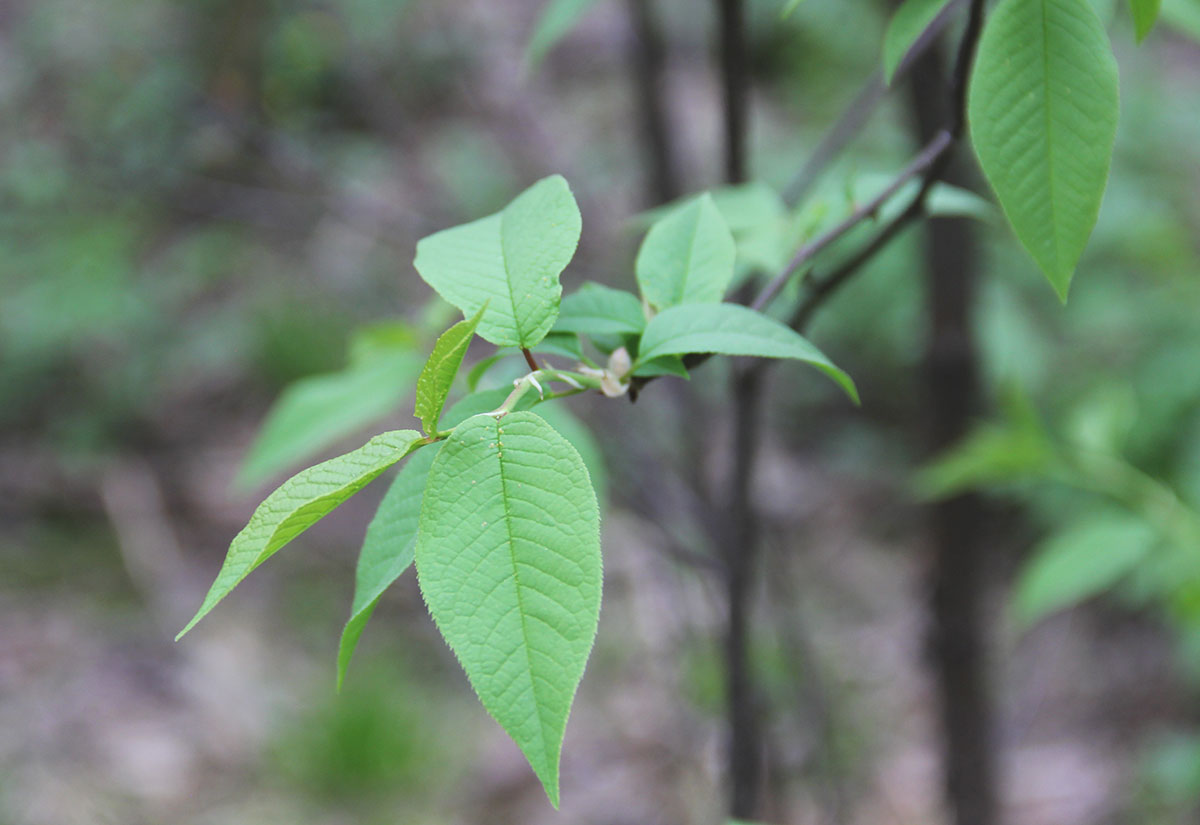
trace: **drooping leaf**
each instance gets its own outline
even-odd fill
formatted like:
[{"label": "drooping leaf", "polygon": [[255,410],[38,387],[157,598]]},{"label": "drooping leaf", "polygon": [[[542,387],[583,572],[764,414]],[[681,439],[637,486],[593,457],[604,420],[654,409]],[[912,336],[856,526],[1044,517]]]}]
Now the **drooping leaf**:
[{"label": "drooping leaf", "polygon": [[686,303],[715,303],[721,301],[733,275],[736,252],[734,240],[725,221],[710,195],[705,194],[684,204],[654,224],[647,234],[636,259],[636,277],[643,296],[652,307],[659,309]]},{"label": "drooping leaf", "polygon": [[892,16],[885,34],[883,48],[883,70],[885,83],[890,85],[895,72],[911,49],[951,0],[906,0]]},{"label": "drooping leaf", "polygon": [[242,489],[252,488],[268,480],[277,474],[311,458],[343,438],[392,413],[403,401],[420,366],[420,358],[413,352],[393,351],[366,358],[342,372],[304,378],[290,385],[272,408],[238,475],[236,486]]},{"label": "drooping leaf", "polygon": [[1041,545],[1021,573],[1014,597],[1014,613],[1022,627],[1028,627],[1050,614],[1108,590],[1148,556],[1156,544],[1155,531],[1140,518],[1121,513],[1109,513],[1077,524],[1055,535]]},{"label": "drooping leaf", "polygon": [[526,66],[536,68],[543,61],[545,57],[574,27],[595,2],[595,0],[549,0],[538,17],[534,31],[528,43],[525,55]]},{"label": "drooping leaf", "polygon": [[971,135],[980,163],[1015,233],[1064,301],[1076,266],[1095,223],[1107,181],[1119,113],[1117,66],[1104,28],[1088,0],[1003,0],[987,19],[971,81],[969,111]]},{"label": "drooping leaf", "polygon": [[672,307],[655,316],[648,324],[640,343],[638,364],[642,364],[664,355],[678,355],[700,353],[794,359],[810,364],[829,376],[857,403],[858,397],[854,382],[803,336],[772,318],[740,305],[723,303]]},{"label": "drooping leaf", "polygon": [[1158,19],[1162,6],[1162,0],[1130,0],[1131,11],[1135,26],[1137,40],[1140,44],[1153,29]]},{"label": "drooping leaf", "polygon": [[356,579],[350,617],[341,635],[337,661],[337,687],[340,692],[348,666],[364,629],[386,589],[404,573],[413,561],[422,497],[431,465],[441,448],[439,444],[417,453],[401,468],[381,502],[367,530],[357,564]]},{"label": "drooping leaf", "polygon": [[539,181],[512,201],[501,213],[437,233],[419,241],[414,264],[422,278],[447,301],[471,317],[487,305],[477,331],[480,336],[499,346],[533,347],[552,327],[557,316],[561,294],[560,274],[573,257],[581,232],[581,217],[567,182],[557,174]]},{"label": "drooping leaf", "polygon": [[596,632],[601,595],[601,564],[598,508],[588,475],[578,452],[539,416],[521,411],[499,419],[478,415],[458,426],[433,464],[423,501],[416,552],[418,580],[432,616],[466,672],[483,705],[522,749],[554,806],[558,804],[558,767],[567,717]]},{"label": "drooping leaf", "polygon": [[414,415],[421,420],[425,433],[436,436],[439,419],[455,377],[486,308],[484,306],[472,317],[457,323],[439,337],[417,381],[415,410]]},{"label": "drooping leaf", "polygon": [[185,634],[251,572],[284,546],[360,490],[376,477],[425,442],[420,434],[410,429],[384,433],[373,438],[363,447],[305,470],[290,479],[271,494],[255,511],[246,527],[233,539],[222,567],[197,613],[176,638]]},{"label": "drooping leaf", "polygon": [[604,334],[640,334],[646,323],[641,303],[635,294],[594,283],[586,283],[577,291],[563,298],[559,316],[555,325],[555,331],[578,333],[587,335]]}]

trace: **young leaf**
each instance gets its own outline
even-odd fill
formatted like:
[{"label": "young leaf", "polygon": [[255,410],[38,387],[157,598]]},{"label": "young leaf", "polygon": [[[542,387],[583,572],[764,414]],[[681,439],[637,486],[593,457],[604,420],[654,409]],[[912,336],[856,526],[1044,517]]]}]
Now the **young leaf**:
[{"label": "young leaf", "polygon": [[720,302],[733,275],[736,252],[734,240],[725,221],[710,195],[705,194],[686,203],[655,223],[648,232],[636,258],[636,277],[643,296],[652,307],[659,310],[683,303],[713,303]]},{"label": "young leaf", "polygon": [[602,334],[641,334],[646,322],[641,302],[631,293],[594,283],[586,283],[579,290],[563,299],[559,316],[554,327],[555,331],[578,333],[589,335]]},{"label": "young leaf", "polygon": [[1149,34],[1153,30],[1162,7],[1162,0],[1130,0],[1131,10],[1136,32],[1137,42],[1141,43]]},{"label": "young leaf", "polygon": [[885,33],[883,48],[883,69],[885,84],[890,85],[896,70],[917,41],[930,25],[952,0],[906,0],[893,15]]},{"label": "young leaf", "polygon": [[567,717],[596,633],[601,595],[601,564],[598,508],[589,477],[577,451],[542,419],[530,412],[516,412],[499,419],[477,415],[457,427],[434,462],[424,495],[416,551],[417,578],[434,620],[461,663],[483,705],[522,749],[554,806],[558,804],[558,766]]},{"label": "young leaf", "polygon": [[1119,113],[1117,68],[1104,28],[1088,0],[1003,0],[989,17],[982,37],[970,87],[969,116],[972,138],[980,163],[1018,237],[1065,302],[1072,275],[1095,223],[1107,181]]},{"label": "young leaf", "polygon": [[430,468],[442,445],[420,451],[402,467],[380,504],[374,517],[368,527],[357,565],[355,588],[350,617],[341,635],[337,661],[337,687],[340,691],[350,661],[364,629],[385,590],[403,574],[413,561],[422,497]]},{"label": "young leaf", "polygon": [[395,410],[404,399],[420,365],[420,359],[414,352],[394,351],[375,355],[341,372],[304,378],[288,386],[272,408],[237,477],[236,486],[242,489],[252,488],[317,454],[339,440],[386,416]]},{"label": "young leaf", "polygon": [[185,634],[252,571],[292,540],[356,493],[380,474],[425,442],[420,434],[412,430],[386,432],[373,438],[363,447],[305,470],[290,479],[270,495],[255,511],[246,527],[233,539],[223,565],[197,613],[176,638],[180,638]]},{"label": "young leaf", "polygon": [[530,68],[536,68],[545,57],[572,28],[593,4],[596,0],[549,0],[539,16],[525,53],[525,63]]},{"label": "young leaf", "polygon": [[414,264],[422,278],[447,301],[471,317],[486,306],[477,331],[480,336],[499,346],[534,347],[554,325],[561,297],[560,275],[573,256],[581,234],[581,217],[567,182],[557,174],[539,181],[512,201],[501,213],[437,233],[419,241]]},{"label": "young leaf", "polygon": [[456,375],[485,310],[486,305],[472,317],[457,323],[439,337],[428,360],[417,381],[415,410],[414,415],[421,420],[425,432],[431,436],[437,433],[438,421]]},{"label": "young leaf", "polygon": [[1153,549],[1156,542],[1154,531],[1142,519],[1124,514],[1113,513],[1097,518],[1091,518],[1052,537],[1041,545],[1021,573],[1014,598],[1014,612],[1021,627],[1028,627],[1050,614],[1108,590],[1140,563]]},{"label": "young leaf", "polygon": [[797,332],[770,317],[740,305],[722,303],[673,307],[660,313],[649,322],[640,343],[638,365],[644,364],[661,356],[701,353],[795,359],[811,364],[834,380],[858,404],[858,395],[854,383],[847,374],[837,367],[811,343]]},{"label": "young leaf", "polygon": [[668,355],[652,359],[644,363],[640,363],[633,369],[632,374],[637,377],[674,376],[686,380],[690,379],[690,375],[680,356]]}]

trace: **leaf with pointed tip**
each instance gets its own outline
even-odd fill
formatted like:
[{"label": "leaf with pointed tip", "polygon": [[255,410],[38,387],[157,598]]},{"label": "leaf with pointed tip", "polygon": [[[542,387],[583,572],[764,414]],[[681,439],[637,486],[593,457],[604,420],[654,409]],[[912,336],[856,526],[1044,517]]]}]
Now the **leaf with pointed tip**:
[{"label": "leaf with pointed tip", "polygon": [[417,381],[415,410],[414,415],[421,420],[425,432],[431,436],[436,435],[439,419],[454,380],[485,310],[486,305],[471,318],[458,322],[439,337]]},{"label": "leaf with pointed tip", "polygon": [[595,636],[600,605],[602,572],[598,508],[588,473],[577,451],[543,419],[530,412],[515,412],[500,419],[476,415],[457,427],[433,463],[423,500],[416,550],[418,581],[433,618],[465,670],[483,705],[521,748],[555,807],[558,803],[559,760],[567,718]]},{"label": "leaf with pointed tip", "polygon": [[587,335],[604,334],[640,334],[646,323],[641,303],[635,294],[594,283],[586,283],[577,291],[563,298],[560,314],[554,327],[555,331],[578,333]]},{"label": "leaf with pointed tip", "polygon": [[670,376],[682,378],[686,380],[690,379],[690,375],[681,357],[676,355],[667,355],[654,358],[647,362],[637,364],[631,373],[636,377],[647,377]]},{"label": "leaf with pointed tip", "polygon": [[639,365],[665,355],[679,355],[701,353],[795,359],[812,365],[831,378],[858,404],[858,395],[853,381],[803,336],[773,318],[740,305],[723,303],[672,307],[658,314],[648,324],[639,346]]},{"label": "leaf with pointed tip", "polygon": [[721,301],[733,275],[736,256],[736,246],[729,228],[710,195],[706,193],[678,207],[651,227],[640,248],[635,265],[637,282],[643,296],[652,307],[659,309],[686,303],[716,303]]},{"label": "leaf with pointed tip", "polygon": [[970,85],[969,118],[972,139],[980,164],[1017,236],[1065,302],[1073,273],[1096,221],[1108,177],[1119,113],[1117,68],[1105,30],[1088,0],[1003,0],[987,19]]},{"label": "leaf with pointed tip", "polygon": [[892,16],[885,34],[883,48],[883,69],[885,84],[890,85],[897,69],[921,36],[952,0],[906,0]]},{"label": "leaf with pointed tip", "polygon": [[189,631],[245,577],[285,545],[367,485],[372,480],[425,442],[415,430],[401,430],[384,433],[373,438],[363,447],[305,470],[290,479],[271,494],[255,511],[246,527],[233,539],[222,567],[197,613],[176,638],[180,638]]},{"label": "leaf with pointed tip", "polygon": [[1113,512],[1099,517],[1091,517],[1055,535],[1041,545],[1020,574],[1014,598],[1014,612],[1021,627],[1028,627],[1050,614],[1108,590],[1129,573],[1152,551],[1157,541],[1154,531],[1143,519],[1128,514]]},{"label": "leaf with pointed tip", "polygon": [[347,669],[361,635],[385,590],[402,575],[413,562],[418,523],[423,493],[431,465],[441,448],[439,443],[435,448],[420,451],[401,468],[381,502],[374,517],[368,527],[357,565],[355,587],[350,616],[341,636],[337,661],[337,690],[341,690]]},{"label": "leaf with pointed tip", "polygon": [[550,51],[566,36],[595,2],[595,0],[550,0],[543,9],[539,16],[525,53],[525,63],[530,68],[536,68]]},{"label": "leaf with pointed tip", "polygon": [[1135,26],[1137,42],[1141,43],[1153,29],[1158,19],[1162,6],[1162,0],[1130,0],[1131,11]]},{"label": "leaf with pointed tip", "polygon": [[538,182],[518,196],[500,213],[426,237],[418,243],[414,265],[423,279],[446,300],[470,316],[485,309],[477,331],[479,335],[497,346],[533,347],[548,333],[557,317],[562,289],[558,278],[575,253],[581,231],[581,216],[566,180],[556,174]]}]

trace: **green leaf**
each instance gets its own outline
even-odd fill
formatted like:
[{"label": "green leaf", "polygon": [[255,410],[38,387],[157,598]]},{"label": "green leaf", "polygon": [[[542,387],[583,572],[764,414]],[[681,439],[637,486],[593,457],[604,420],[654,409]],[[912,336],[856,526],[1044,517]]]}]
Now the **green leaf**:
[{"label": "green leaf", "polygon": [[255,487],[279,473],[307,460],[344,438],[392,413],[404,400],[420,365],[420,358],[412,352],[391,352],[374,356],[342,372],[305,378],[289,385],[272,408],[239,473],[235,485],[243,490]]},{"label": "green leaf", "polygon": [[300,472],[274,491],[255,511],[246,527],[233,539],[223,565],[197,613],[176,638],[180,638],[185,634],[252,571],[292,540],[360,490],[376,477],[424,443],[420,434],[411,429],[384,433],[373,438],[363,447]]},{"label": "green leaf", "polygon": [[589,474],[601,510],[604,510],[608,492],[608,476],[602,450],[589,429],[562,403],[546,403],[537,405],[537,413],[573,446],[579,453]]},{"label": "green leaf", "polygon": [[1158,19],[1162,6],[1162,0],[1130,0],[1131,11],[1135,26],[1137,42],[1141,43],[1153,29]]},{"label": "green leaf", "polygon": [[690,375],[680,356],[670,355],[655,358],[647,362],[636,365],[632,372],[633,376],[640,377],[672,376],[688,380]]},{"label": "green leaf", "polygon": [[525,63],[530,68],[535,68],[543,61],[545,57],[572,29],[595,2],[595,0],[550,0],[539,16],[525,53]]},{"label": "green leaf", "polygon": [[733,275],[736,252],[734,240],[725,221],[710,195],[705,194],[686,203],[655,223],[648,232],[636,258],[636,277],[643,296],[652,307],[659,309],[686,303],[720,303]]},{"label": "green leaf", "polygon": [[754,181],[743,184],[729,185],[713,189],[710,193],[717,208],[726,222],[730,231],[734,236],[786,218],[788,214],[787,206],[777,192],[765,183]]},{"label": "green leaf", "polygon": [[403,466],[391,484],[367,530],[357,565],[355,588],[350,617],[341,635],[337,661],[337,690],[341,689],[349,663],[365,627],[386,589],[404,573],[413,561],[422,497],[431,466],[441,447],[440,443],[436,448],[420,451]]},{"label": "green leaf", "polygon": [[561,297],[560,274],[573,257],[581,232],[581,216],[566,180],[556,175],[543,179],[522,193],[500,213],[434,234],[418,242],[414,264],[422,278],[447,301],[471,317],[486,306],[477,334],[498,346],[534,347],[554,325]]},{"label": "green leaf", "polygon": [[1021,626],[1028,627],[1050,614],[1108,590],[1147,557],[1156,544],[1155,532],[1141,519],[1127,514],[1112,513],[1090,518],[1059,533],[1041,545],[1021,573],[1014,598],[1014,613]]},{"label": "green leaf", "polygon": [[980,44],[970,88],[969,117],[973,142],[980,162],[1018,238],[1065,302],[1073,273],[1096,221],[1109,172],[1119,112],[1117,67],[1104,28],[1088,0],[1003,0],[988,18]]},{"label": "green leaf", "polygon": [[573,361],[578,361],[582,359],[583,355],[582,347],[577,334],[554,331],[544,336],[546,337],[533,348],[534,353],[561,357]]},{"label": "green leaf", "polygon": [[803,0],[788,0],[781,11],[781,19],[786,19],[799,7]]},{"label": "green leaf", "polygon": [[466,672],[483,705],[521,748],[553,804],[557,806],[560,751],[568,714],[596,633],[601,593],[601,564],[598,509],[588,473],[577,451],[538,415],[519,411],[497,420],[489,416],[475,416],[458,426],[433,464],[422,505],[416,553],[418,580],[432,616]]},{"label": "green leaf", "polygon": [[1200,4],[1192,0],[1163,0],[1161,13],[1164,23],[1170,25],[1173,30],[1189,37],[1195,41],[1200,43]]},{"label": "green leaf", "polygon": [[774,319],[743,306],[723,303],[674,307],[666,310],[651,319],[641,340],[639,351],[639,365],[664,355],[677,355],[701,353],[795,359],[811,364],[834,380],[858,404],[858,395],[853,381],[803,336]]},{"label": "green leaf", "polygon": [[594,283],[586,283],[579,290],[563,299],[560,314],[555,325],[555,331],[589,334],[641,334],[646,322],[641,302],[635,294]]},{"label": "green leaf", "polygon": [[883,68],[885,84],[890,85],[896,70],[921,36],[952,0],[906,0],[892,16],[885,34],[883,46]]},{"label": "green leaf", "polygon": [[472,392],[476,391],[480,382],[492,368],[502,360],[513,356],[514,352],[510,350],[501,350],[481,360],[471,367],[466,378],[468,389]]},{"label": "green leaf", "polygon": [[439,337],[417,381],[415,410],[414,415],[421,420],[425,432],[431,436],[437,435],[438,422],[453,382],[487,305],[472,317],[457,323]]}]

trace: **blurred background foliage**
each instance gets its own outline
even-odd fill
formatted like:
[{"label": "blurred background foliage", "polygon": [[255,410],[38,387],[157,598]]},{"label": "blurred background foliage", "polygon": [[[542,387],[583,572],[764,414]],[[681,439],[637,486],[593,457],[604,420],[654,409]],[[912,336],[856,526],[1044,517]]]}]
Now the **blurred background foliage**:
[{"label": "blurred background foliage", "polygon": [[[170,643],[265,484],[384,425],[409,426],[406,389],[434,335],[450,320],[410,267],[419,236],[496,209],[525,185],[553,171],[568,176],[584,210],[583,246],[563,280],[568,292],[588,279],[629,287],[647,174],[640,164],[626,3],[596,0],[535,68],[525,58],[542,4],[528,0],[7,0],[0,10],[0,822],[21,825],[96,823],[720,822],[721,678],[716,632],[718,601],[695,561],[712,550],[698,497],[729,464],[722,364],[705,365],[685,389],[658,381],[637,405],[572,404],[593,425],[611,477],[605,539],[607,588],[600,638],[567,738],[562,817],[552,815],[515,750],[479,709],[409,581],[383,603],[340,697],[333,694],[333,657],[370,495],[311,532],[183,645]],[[771,550],[754,656],[766,692],[773,814],[779,822],[936,822],[939,816],[936,739],[920,648],[922,551],[916,504],[958,488],[989,489],[994,660],[1009,813],[1023,823],[1192,822],[1200,795],[1200,243],[1200,17],[1185,0],[1169,5],[1171,24],[1137,50],[1122,5],[1102,0],[1122,65],[1123,109],[1116,161],[1100,222],[1065,309],[997,221],[986,222],[986,272],[977,325],[993,413],[960,449],[923,470],[918,359],[924,334],[918,234],[909,232],[830,304],[811,337],[858,381],[865,405],[851,411],[829,385],[800,370],[780,370],[771,384],[768,449],[756,491]],[[753,176],[781,190],[877,63],[886,5],[866,0],[808,0],[784,20],[777,0],[752,0]],[[719,183],[719,121],[710,9],[682,0],[655,3],[668,43],[668,118],[687,190]],[[799,234],[838,218],[912,152],[905,106],[892,99],[792,221]],[[747,261],[779,251],[743,243]]]}]

